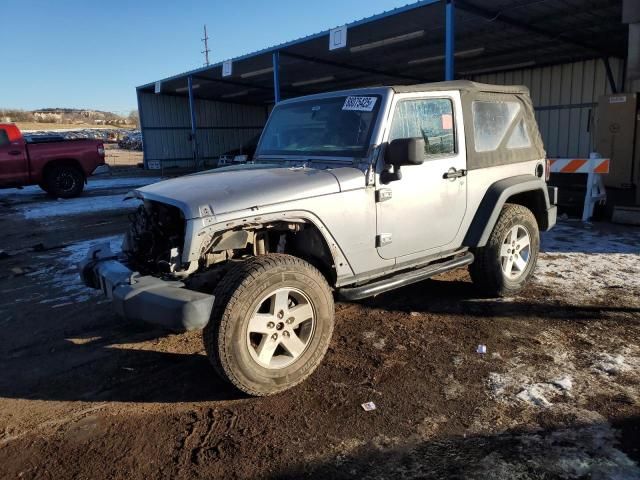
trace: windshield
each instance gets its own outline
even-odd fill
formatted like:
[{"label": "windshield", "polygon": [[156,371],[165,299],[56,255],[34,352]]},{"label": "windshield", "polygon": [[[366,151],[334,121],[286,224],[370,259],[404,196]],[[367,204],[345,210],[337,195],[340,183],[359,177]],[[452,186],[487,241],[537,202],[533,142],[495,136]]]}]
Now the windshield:
[{"label": "windshield", "polygon": [[278,106],[273,110],[258,147],[257,155],[298,155],[321,156],[358,157],[366,156],[371,136],[381,101],[379,94],[370,96],[343,96],[304,101]]}]

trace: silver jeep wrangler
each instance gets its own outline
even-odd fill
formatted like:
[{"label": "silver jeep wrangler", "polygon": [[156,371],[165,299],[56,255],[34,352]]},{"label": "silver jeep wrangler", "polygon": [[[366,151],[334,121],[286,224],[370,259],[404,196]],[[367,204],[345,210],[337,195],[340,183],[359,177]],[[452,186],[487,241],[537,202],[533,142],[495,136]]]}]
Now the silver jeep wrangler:
[{"label": "silver jeep wrangler", "polygon": [[474,283],[485,295],[502,296],[517,293],[534,273],[540,242],[539,230],[548,230],[556,223],[556,190],[546,185],[548,169],[528,90],[524,87],[483,85],[466,80],[410,86],[376,87],[314,95],[283,101],[275,106],[261,136],[252,164],[217,169],[149,185],[128,194],[144,201],[133,217],[120,254],[113,254],[106,245],[93,250],[81,267],[83,281],[90,287],[102,289],[120,315],[178,330],[202,329],[207,354],[218,373],[241,390],[252,395],[272,395],[300,383],[315,370],[327,351],[334,325],[334,293],[345,300],[358,300],[423,280],[451,269],[468,266]]}]

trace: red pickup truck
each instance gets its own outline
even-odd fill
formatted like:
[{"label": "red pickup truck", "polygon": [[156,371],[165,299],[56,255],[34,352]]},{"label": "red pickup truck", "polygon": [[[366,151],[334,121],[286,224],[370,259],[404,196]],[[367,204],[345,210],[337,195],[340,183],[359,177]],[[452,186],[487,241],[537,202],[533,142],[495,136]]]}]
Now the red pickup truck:
[{"label": "red pickup truck", "polygon": [[17,126],[13,124],[0,124],[0,188],[19,188],[29,185],[38,185],[49,194],[55,197],[68,198],[80,195],[83,190],[88,176],[108,172],[108,167],[105,163],[105,154],[103,142],[96,140],[66,140],[58,135],[24,137]]}]

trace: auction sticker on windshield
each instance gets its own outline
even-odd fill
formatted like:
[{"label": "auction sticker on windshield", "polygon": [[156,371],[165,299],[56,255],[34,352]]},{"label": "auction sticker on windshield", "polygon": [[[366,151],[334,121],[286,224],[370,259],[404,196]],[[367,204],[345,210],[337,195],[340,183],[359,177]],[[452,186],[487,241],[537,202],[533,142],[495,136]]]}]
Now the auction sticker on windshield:
[{"label": "auction sticker on windshield", "polygon": [[377,97],[360,96],[348,96],[345,101],[342,110],[355,111],[364,111],[371,112],[376,104]]}]

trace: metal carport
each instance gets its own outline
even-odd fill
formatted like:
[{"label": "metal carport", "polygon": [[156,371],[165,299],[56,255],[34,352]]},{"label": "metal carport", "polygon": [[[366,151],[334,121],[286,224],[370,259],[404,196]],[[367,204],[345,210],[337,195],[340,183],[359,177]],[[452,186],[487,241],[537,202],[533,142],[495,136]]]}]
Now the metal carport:
[{"label": "metal carport", "polygon": [[[590,113],[600,95],[622,88],[627,47],[627,26],[621,23],[622,0],[423,0],[416,3],[283,44],[141,86],[137,90],[142,129],[145,142],[145,165],[150,166],[199,166],[226,151],[237,148],[261,131],[270,107],[279,99],[344,88],[389,84],[412,84],[452,78],[486,79],[491,74],[497,84],[501,75],[506,84],[510,73],[514,83],[525,83],[528,70],[531,83],[540,76],[538,92],[533,95],[538,112],[578,109],[581,128],[588,117],[581,118],[586,108]],[[572,78],[567,94],[545,100],[558,82],[562,92],[568,75]],[[337,48],[329,48],[334,34],[347,42]],[[562,78],[565,65],[580,65],[578,73],[574,68]],[[575,147],[567,146],[567,151],[589,148],[578,140]],[[585,93],[584,82],[592,82],[591,91]],[[571,97],[577,88],[582,92],[579,99]]]}]

